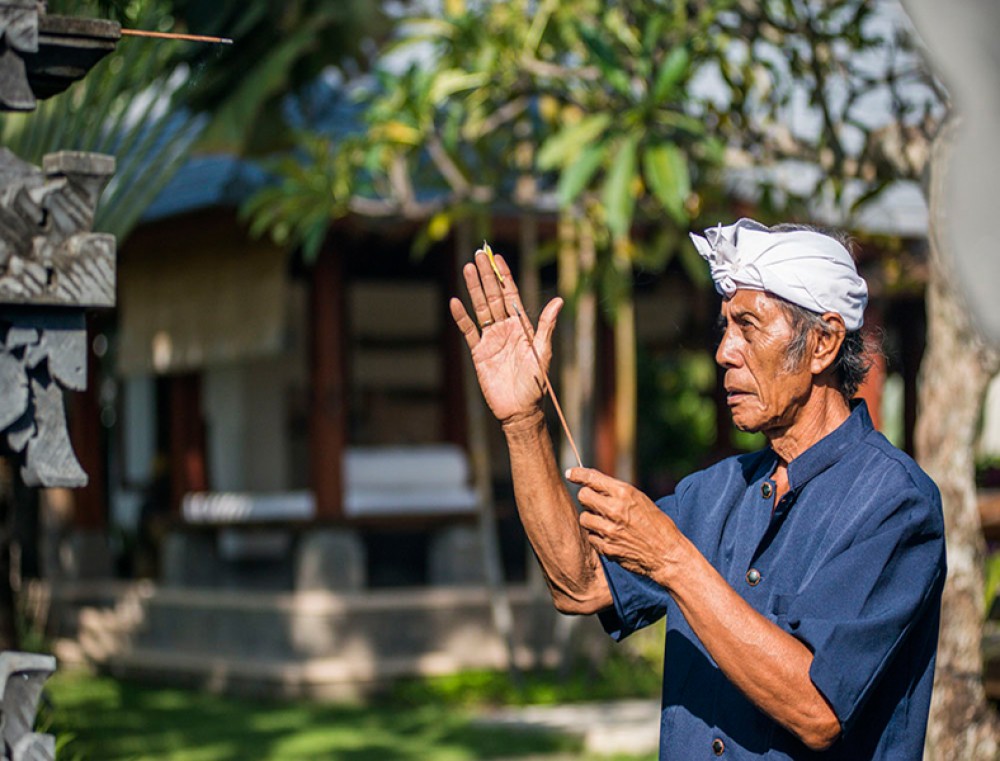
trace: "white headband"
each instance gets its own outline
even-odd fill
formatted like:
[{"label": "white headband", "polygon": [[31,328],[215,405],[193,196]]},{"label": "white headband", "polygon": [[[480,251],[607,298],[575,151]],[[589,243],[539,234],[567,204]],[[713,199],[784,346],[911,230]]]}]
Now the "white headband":
[{"label": "white headband", "polygon": [[824,234],[807,230],[782,232],[773,232],[763,225],[750,219],[741,219],[734,224],[707,229],[704,236],[690,235],[699,254],[709,262],[712,277],[719,293],[730,298],[738,288],[767,291],[816,313],[837,312],[843,317],[847,330],[855,330],[861,327],[868,296],[867,285],[858,273],[853,258],[839,242]]}]

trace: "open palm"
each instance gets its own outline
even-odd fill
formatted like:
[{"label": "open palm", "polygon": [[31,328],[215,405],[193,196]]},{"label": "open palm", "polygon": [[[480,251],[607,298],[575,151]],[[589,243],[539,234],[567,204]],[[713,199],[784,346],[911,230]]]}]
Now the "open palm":
[{"label": "open palm", "polygon": [[[551,338],[557,316],[562,306],[562,299],[555,299],[547,305],[540,316],[537,334],[533,331],[525,316],[516,285],[502,256],[496,256],[497,267],[503,277],[503,285],[495,276],[486,255],[478,250],[474,263],[467,264],[463,271],[475,318],[474,322],[459,299],[452,299],[450,305],[451,313],[469,346],[479,382],[488,405],[496,417],[502,421],[531,413],[539,407],[545,389],[542,368],[547,369],[551,356]],[[528,342],[531,333],[537,358]]]}]

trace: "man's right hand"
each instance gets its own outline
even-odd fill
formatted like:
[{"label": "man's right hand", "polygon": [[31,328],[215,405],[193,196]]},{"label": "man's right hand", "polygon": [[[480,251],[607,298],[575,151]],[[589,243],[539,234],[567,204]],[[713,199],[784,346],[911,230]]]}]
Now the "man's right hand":
[{"label": "man's right hand", "polygon": [[[531,328],[509,269],[502,256],[496,254],[495,261],[504,281],[502,285],[495,275],[485,252],[478,249],[473,262],[464,265],[463,274],[475,317],[473,322],[459,298],[451,298],[450,310],[470,349],[479,382],[485,398],[494,415],[503,423],[531,415],[539,409],[544,391],[544,379],[538,364],[539,359],[546,372],[551,358],[551,338],[563,301],[557,298],[549,302],[540,315],[537,333]],[[537,360],[531,350],[526,332],[532,333]],[[518,309],[523,317],[524,328],[517,314]]]}]

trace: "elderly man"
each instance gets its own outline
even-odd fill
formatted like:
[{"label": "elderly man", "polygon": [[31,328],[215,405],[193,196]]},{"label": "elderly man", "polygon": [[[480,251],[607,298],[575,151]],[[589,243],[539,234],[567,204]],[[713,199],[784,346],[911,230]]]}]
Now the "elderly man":
[{"label": "elderly man", "polygon": [[[739,429],[764,433],[770,446],[756,453],[731,458],[682,480],[674,494],[655,503],[630,485],[589,468],[571,468],[564,476],[578,486],[579,513],[563,484],[543,418],[539,368],[516,313],[524,310],[505,262],[497,256],[498,278],[482,251],[463,270],[478,328],[457,298],[451,301],[452,315],[470,347],[485,398],[502,425],[508,443],[518,512],[545,574],[557,609],[572,614],[595,613],[616,640],[666,616],[660,759],[737,758],[921,759],[931,692],[945,566],[942,518],[938,490],[917,465],[874,430],[864,402],[850,401],[866,371],[859,332],[868,292],[847,249],[837,239],[808,228],[765,227],[748,219],[692,237],[722,296],[724,332],[715,357],[724,370],[728,404]],[[548,363],[560,299],[544,308],[532,341],[542,363]]]}]

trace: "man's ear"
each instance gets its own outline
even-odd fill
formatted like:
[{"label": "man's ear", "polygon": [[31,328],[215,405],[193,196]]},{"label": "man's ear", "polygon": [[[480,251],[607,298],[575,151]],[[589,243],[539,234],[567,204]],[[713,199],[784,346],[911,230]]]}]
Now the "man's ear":
[{"label": "man's ear", "polygon": [[826,312],[821,317],[828,328],[825,330],[816,330],[810,358],[810,370],[813,375],[819,375],[833,365],[846,335],[846,329],[844,321],[841,315],[835,312]]}]

